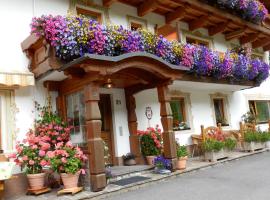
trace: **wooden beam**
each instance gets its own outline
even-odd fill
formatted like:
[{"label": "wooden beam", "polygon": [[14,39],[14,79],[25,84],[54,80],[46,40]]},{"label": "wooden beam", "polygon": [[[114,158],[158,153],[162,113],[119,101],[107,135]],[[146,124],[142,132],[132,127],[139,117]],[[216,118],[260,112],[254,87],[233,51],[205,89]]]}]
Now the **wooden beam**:
[{"label": "wooden beam", "polygon": [[166,24],[170,24],[176,21],[178,21],[184,18],[186,14],[186,11],[184,11],[188,8],[186,7],[178,7],[175,11],[167,14],[166,17]]},{"label": "wooden beam", "polygon": [[248,43],[253,42],[257,40],[259,36],[259,34],[253,33],[254,34],[250,34],[241,38],[240,37],[240,41],[241,45]]},{"label": "wooden beam", "polygon": [[226,22],[220,23],[216,26],[212,27],[210,27],[208,31],[209,31],[209,35],[212,36],[217,35],[215,34],[221,33],[225,31],[226,31],[227,27],[228,26],[230,22],[228,21]]},{"label": "wooden beam", "polygon": [[103,6],[106,7],[110,7],[113,3],[117,2],[117,0],[103,0]]},{"label": "wooden beam", "polygon": [[[264,52],[265,51],[269,51],[270,49],[270,45],[267,45],[263,47]],[[269,126],[269,132],[270,130],[270,124]]]},{"label": "wooden beam", "polygon": [[255,48],[263,47],[268,45],[269,43],[270,45],[270,42],[269,38],[262,38],[264,39],[258,40],[252,43],[252,47]]},{"label": "wooden beam", "polygon": [[225,35],[225,38],[227,41],[230,40],[241,37],[242,36],[245,34],[246,29],[239,29],[241,30],[237,30],[229,33]]},{"label": "wooden beam", "polygon": [[165,24],[165,25],[157,29],[157,33],[160,35],[166,36],[176,31],[176,28],[172,26],[169,24]]},{"label": "wooden beam", "polygon": [[158,4],[159,5],[157,1],[158,0],[147,0],[145,1],[139,5],[138,9],[137,7],[138,12],[138,16],[142,17],[143,16],[153,11],[158,8]]},{"label": "wooden beam", "polygon": [[208,20],[210,15],[204,15],[204,16],[197,18],[199,19],[194,20],[189,23],[189,30],[192,31],[196,30],[196,29],[204,27],[208,22]]}]

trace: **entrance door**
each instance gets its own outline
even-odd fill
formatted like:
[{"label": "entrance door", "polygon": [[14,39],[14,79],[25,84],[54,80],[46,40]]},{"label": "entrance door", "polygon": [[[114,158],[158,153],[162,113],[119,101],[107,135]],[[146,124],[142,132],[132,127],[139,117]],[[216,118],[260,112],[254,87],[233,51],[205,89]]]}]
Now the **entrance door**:
[{"label": "entrance door", "polygon": [[106,157],[105,162],[106,165],[112,165],[113,163],[113,157],[114,157],[112,149],[113,149],[112,134],[112,115],[111,102],[110,95],[108,94],[101,94],[100,97],[99,105],[101,116],[102,125],[101,130],[101,137],[104,141],[106,144],[106,149],[105,155],[108,154],[110,155]]}]

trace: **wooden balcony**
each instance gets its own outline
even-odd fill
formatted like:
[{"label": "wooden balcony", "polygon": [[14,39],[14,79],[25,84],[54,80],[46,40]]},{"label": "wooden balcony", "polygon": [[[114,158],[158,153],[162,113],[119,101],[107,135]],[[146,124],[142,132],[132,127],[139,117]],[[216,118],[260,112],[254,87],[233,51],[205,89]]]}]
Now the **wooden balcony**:
[{"label": "wooden balcony", "polygon": [[[169,26],[175,22],[180,21],[188,23],[190,31],[193,31],[199,28],[204,28],[208,29],[210,36],[220,33],[226,34],[225,35],[226,40],[239,39],[241,44],[243,44],[251,42],[254,49],[255,48],[262,47],[266,51],[270,50],[270,18],[266,20],[261,24],[255,24],[244,20],[239,17],[229,13],[223,10],[218,9],[200,1],[196,0],[103,0],[104,6],[110,7],[114,3],[118,1],[119,2],[130,5],[136,7],[138,12],[138,16],[144,16],[151,12],[153,12],[165,16],[166,20],[165,28],[163,27],[157,27],[160,29],[168,29]],[[263,0],[267,3],[266,6],[270,6],[268,0]]]}]

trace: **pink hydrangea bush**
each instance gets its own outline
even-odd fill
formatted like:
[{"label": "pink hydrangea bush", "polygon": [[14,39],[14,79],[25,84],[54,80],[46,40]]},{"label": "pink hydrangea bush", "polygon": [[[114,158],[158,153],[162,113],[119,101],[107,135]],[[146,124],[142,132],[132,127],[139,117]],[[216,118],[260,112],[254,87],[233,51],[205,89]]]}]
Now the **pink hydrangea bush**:
[{"label": "pink hydrangea bush", "polygon": [[56,144],[56,149],[53,151],[48,151],[47,153],[47,157],[50,162],[51,166],[53,170],[59,173],[63,173],[74,174],[78,172],[80,172],[85,175],[85,170],[83,169],[85,161],[87,160],[87,157],[83,154],[82,150],[78,147],[73,146],[71,142],[67,142],[65,145],[63,142],[59,142],[61,143]]},{"label": "pink hydrangea bush", "polygon": [[31,129],[27,134],[25,139],[24,139],[22,143],[17,143],[16,146],[16,153],[12,154],[8,157],[13,158],[17,165],[21,166],[24,171],[28,174],[34,174],[41,173],[44,166],[49,165],[48,158],[47,160],[46,154],[49,149],[50,149],[51,145],[41,139],[41,136],[36,136],[34,132]]}]

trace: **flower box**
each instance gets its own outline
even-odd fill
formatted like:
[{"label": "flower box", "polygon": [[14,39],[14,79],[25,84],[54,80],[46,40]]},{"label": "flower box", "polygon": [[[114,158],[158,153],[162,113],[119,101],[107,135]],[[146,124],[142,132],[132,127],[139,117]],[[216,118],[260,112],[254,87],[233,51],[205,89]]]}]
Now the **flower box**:
[{"label": "flower box", "polygon": [[209,152],[205,152],[204,157],[204,158],[206,161],[215,162],[221,159],[227,158],[229,155],[229,154],[227,150],[221,149],[221,150],[217,152],[213,151]]},{"label": "flower box", "polygon": [[251,152],[261,149],[265,148],[265,143],[263,142],[249,142],[251,143],[247,142],[244,142],[243,145],[243,150],[246,151],[251,151]]}]

